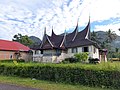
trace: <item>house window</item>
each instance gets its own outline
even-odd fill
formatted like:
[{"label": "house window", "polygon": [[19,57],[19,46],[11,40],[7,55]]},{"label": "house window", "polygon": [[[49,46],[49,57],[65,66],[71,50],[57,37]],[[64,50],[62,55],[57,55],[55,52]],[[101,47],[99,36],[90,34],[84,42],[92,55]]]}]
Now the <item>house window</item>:
[{"label": "house window", "polygon": [[41,54],[43,54],[43,50],[41,50]]},{"label": "house window", "polygon": [[78,52],[77,48],[72,48],[72,53],[77,53]]},{"label": "house window", "polygon": [[89,52],[89,48],[87,47],[83,47],[82,50],[84,52]]}]

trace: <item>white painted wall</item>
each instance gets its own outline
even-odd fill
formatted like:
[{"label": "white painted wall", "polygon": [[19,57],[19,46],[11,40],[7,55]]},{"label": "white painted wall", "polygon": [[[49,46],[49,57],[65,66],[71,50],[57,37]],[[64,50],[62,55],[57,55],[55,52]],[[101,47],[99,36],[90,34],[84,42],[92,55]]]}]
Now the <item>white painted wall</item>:
[{"label": "white painted wall", "polygon": [[78,48],[78,53],[81,53],[82,51],[82,47],[78,47],[77,50]]},{"label": "white painted wall", "polygon": [[[90,45],[89,47],[88,45],[89,53],[89,57],[94,58],[99,58],[99,49],[92,45]],[[82,48],[84,47],[77,47],[78,53],[81,53],[82,52]],[[72,49],[73,48],[69,48],[68,50],[68,54],[72,54],[71,53],[73,54],[74,56],[75,52],[74,54],[72,53]]]},{"label": "white painted wall", "polygon": [[89,57],[96,58],[100,59],[99,58],[99,49],[92,45],[90,46],[89,47]]},{"label": "white painted wall", "polygon": [[[31,50],[33,51],[33,55],[40,54],[41,54],[41,51],[39,50]],[[35,54],[35,52],[36,52],[36,53]]]},{"label": "white painted wall", "polygon": [[68,53],[72,53],[72,49],[70,47],[68,50]]},{"label": "white painted wall", "polygon": [[56,53],[56,51],[54,50],[45,50],[44,49],[43,54],[51,54],[51,55]]},{"label": "white painted wall", "polygon": [[97,52],[93,53],[93,57],[96,58],[100,59],[99,58],[99,51],[96,47],[96,51]]},{"label": "white painted wall", "polygon": [[[74,56],[75,53],[72,53],[72,48],[69,48],[67,51],[67,53],[62,52],[60,56],[56,57],[57,56],[40,56],[39,54],[39,61],[42,62],[58,62],[64,60],[65,58],[69,58]],[[90,45],[89,47],[88,45],[89,53],[89,57],[94,58],[99,58],[99,52],[98,48],[97,48],[92,45]],[[57,52],[54,50],[45,50],[44,49],[43,54],[49,54],[53,55]],[[77,47],[78,54],[79,53],[83,52],[82,51],[82,48],[84,47]],[[38,60],[38,58],[35,59]],[[40,53],[39,50],[38,52]],[[34,54],[34,51],[33,52]],[[38,56],[37,55],[37,57],[38,57]]]},{"label": "white painted wall", "polygon": [[[82,52],[82,47],[77,47],[78,53]],[[68,53],[72,53],[72,48],[69,48],[68,51]]]}]

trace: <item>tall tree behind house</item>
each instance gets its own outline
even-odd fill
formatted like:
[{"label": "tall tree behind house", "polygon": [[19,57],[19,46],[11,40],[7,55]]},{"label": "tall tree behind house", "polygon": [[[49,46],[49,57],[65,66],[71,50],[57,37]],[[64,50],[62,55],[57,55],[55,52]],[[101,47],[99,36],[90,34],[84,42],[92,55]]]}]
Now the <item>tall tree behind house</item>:
[{"label": "tall tree behind house", "polygon": [[34,42],[30,39],[29,38],[27,35],[23,35],[18,33],[17,35],[14,35],[12,40],[17,42],[21,42],[19,43],[23,44],[27,46],[29,46]]}]

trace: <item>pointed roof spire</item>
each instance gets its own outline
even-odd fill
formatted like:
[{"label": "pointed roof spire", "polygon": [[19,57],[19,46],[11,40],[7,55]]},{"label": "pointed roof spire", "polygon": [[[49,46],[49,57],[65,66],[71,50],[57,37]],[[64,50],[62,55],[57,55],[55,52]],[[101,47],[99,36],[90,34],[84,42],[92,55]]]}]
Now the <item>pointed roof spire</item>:
[{"label": "pointed roof spire", "polygon": [[79,19],[78,17],[77,21],[77,25],[78,25]]},{"label": "pointed roof spire", "polygon": [[64,35],[68,34],[67,33],[65,28],[65,30]]},{"label": "pointed roof spire", "polygon": [[44,36],[46,33],[46,26],[44,29]]},{"label": "pointed roof spire", "polygon": [[51,46],[54,47],[54,46],[51,41],[49,37],[48,36],[47,34],[46,37]]},{"label": "pointed roof spire", "polygon": [[90,29],[90,14],[89,12],[89,17],[88,26]]},{"label": "pointed roof spire", "polygon": [[85,38],[86,39],[90,39],[90,14],[89,17],[89,21],[87,27],[86,26],[87,32]]},{"label": "pointed roof spire", "polygon": [[52,27],[52,33],[53,31],[53,25]]},{"label": "pointed roof spire", "polygon": [[52,32],[51,36],[57,35],[54,33],[53,27],[52,25]]},{"label": "pointed roof spire", "polygon": [[75,34],[72,40],[73,41],[74,41],[78,33],[78,23],[79,19],[78,17],[77,24],[75,30]]},{"label": "pointed roof spire", "polygon": [[41,49],[42,47],[42,46],[46,40],[46,26],[44,29],[44,34],[42,40],[40,47]]},{"label": "pointed roof spire", "polygon": [[65,40],[64,38],[64,43],[66,46],[66,37],[67,33],[65,28],[65,35],[64,33]]},{"label": "pointed roof spire", "polygon": [[62,42],[61,41],[60,47],[62,47],[65,43],[66,45],[66,30],[65,28],[64,36]]}]

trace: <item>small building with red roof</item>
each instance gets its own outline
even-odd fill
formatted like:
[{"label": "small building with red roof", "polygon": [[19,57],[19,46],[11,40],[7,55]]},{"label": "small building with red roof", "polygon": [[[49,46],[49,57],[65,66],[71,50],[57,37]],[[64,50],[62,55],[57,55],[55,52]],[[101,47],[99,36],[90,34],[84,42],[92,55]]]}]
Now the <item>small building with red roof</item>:
[{"label": "small building with red roof", "polygon": [[30,48],[18,42],[5,40],[0,40],[0,60],[16,59],[20,59],[29,60],[29,57],[30,53],[29,55]]}]

